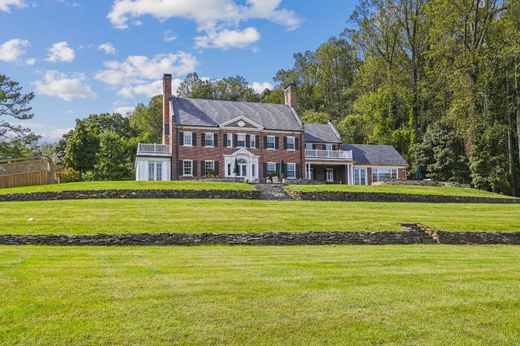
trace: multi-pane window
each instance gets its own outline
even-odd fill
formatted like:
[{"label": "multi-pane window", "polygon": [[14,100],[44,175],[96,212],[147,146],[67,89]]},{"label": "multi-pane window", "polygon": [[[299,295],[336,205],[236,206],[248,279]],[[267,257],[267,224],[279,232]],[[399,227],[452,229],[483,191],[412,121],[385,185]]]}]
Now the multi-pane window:
[{"label": "multi-pane window", "polygon": [[375,169],[375,167],[372,171],[372,178],[373,182],[391,180],[397,179],[397,169],[383,168],[382,170],[381,168]]},{"label": "multi-pane window", "polygon": [[287,149],[290,150],[294,150],[295,148],[295,137],[289,136],[288,136],[286,140],[287,142]]},{"label": "multi-pane window", "polygon": [[192,146],[192,132],[184,132],[183,137],[183,142],[184,146]]},{"label": "multi-pane window", "polygon": [[333,144],[325,144],[325,149],[328,150],[333,150]]},{"label": "multi-pane window", "polygon": [[354,169],[354,185],[366,185],[366,170],[364,169]]},{"label": "multi-pane window", "polygon": [[305,149],[310,150],[314,149],[313,144],[311,143],[305,143]]},{"label": "multi-pane window", "polygon": [[148,165],[148,180],[155,180],[155,162],[149,162]]},{"label": "multi-pane window", "polygon": [[226,147],[233,147],[233,135],[231,134],[227,134],[226,139]]},{"label": "multi-pane window", "polygon": [[266,148],[271,149],[275,149],[276,143],[275,137],[273,136],[267,136]]},{"label": "multi-pane window", "polygon": [[150,161],[152,162],[148,162],[148,180],[154,181],[153,180],[161,181],[162,179],[162,162],[156,162]]},{"label": "multi-pane window", "polygon": [[214,173],[215,167],[215,161],[205,161],[205,171],[207,176],[210,173]]},{"label": "multi-pane window", "polygon": [[276,174],[276,163],[272,162],[268,162],[267,165],[267,175],[274,174]]},{"label": "multi-pane window", "polygon": [[239,147],[246,147],[246,135],[244,134],[238,134],[237,137],[237,141],[236,146]]},{"label": "multi-pane window", "polygon": [[214,134],[212,133],[205,133],[205,146],[209,146],[210,147],[214,146]]},{"label": "multi-pane window", "polygon": [[255,135],[251,135],[250,138],[250,147],[252,148],[256,148],[256,137]]},{"label": "multi-pane window", "polygon": [[287,178],[296,178],[296,164],[294,163],[287,163]]},{"label": "multi-pane window", "polygon": [[183,163],[183,175],[186,176],[193,176],[193,161],[191,160],[184,160]]},{"label": "multi-pane window", "polygon": [[161,162],[157,162],[156,165],[156,180],[158,181],[162,181],[162,164]]}]

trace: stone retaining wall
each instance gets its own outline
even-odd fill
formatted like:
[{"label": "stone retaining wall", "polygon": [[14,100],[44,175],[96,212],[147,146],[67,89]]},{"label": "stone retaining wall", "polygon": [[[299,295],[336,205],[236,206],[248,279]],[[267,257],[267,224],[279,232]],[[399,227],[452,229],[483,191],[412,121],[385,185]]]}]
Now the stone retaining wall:
[{"label": "stone retaining wall", "polygon": [[316,232],[300,233],[274,232],[254,234],[250,233],[242,234],[215,234],[211,233],[195,234],[162,233],[158,234],[76,235],[0,235],[0,245],[58,245],[119,246],[130,245],[135,246],[204,245],[213,244],[236,245],[339,245],[343,244],[364,245],[413,244],[446,244],[461,245],[494,244],[520,245],[520,232],[513,233],[497,232],[447,232],[434,230],[418,224],[402,225],[407,231],[395,232]]},{"label": "stone retaining wall", "polygon": [[513,204],[520,203],[520,199],[508,198],[491,198],[483,197],[461,196],[424,195],[410,194],[381,193],[373,192],[368,193],[362,192],[330,192],[326,191],[320,192],[302,192],[286,189],[286,191],[291,198],[297,200],[330,201],[347,201],[386,202],[413,202],[436,203],[483,203],[506,204]]},{"label": "stone retaining wall", "polygon": [[5,201],[30,201],[53,200],[95,199],[126,199],[130,198],[134,199],[153,198],[182,198],[221,199],[259,199],[259,192],[255,190],[248,191],[234,190],[86,190],[84,191],[41,192],[10,194],[0,195],[0,202]]}]

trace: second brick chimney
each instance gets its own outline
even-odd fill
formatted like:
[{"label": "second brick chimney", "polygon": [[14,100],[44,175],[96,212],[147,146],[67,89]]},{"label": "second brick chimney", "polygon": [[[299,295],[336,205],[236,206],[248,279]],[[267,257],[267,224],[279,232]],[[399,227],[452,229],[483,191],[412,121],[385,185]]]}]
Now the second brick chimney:
[{"label": "second brick chimney", "polygon": [[171,125],[170,106],[170,99],[172,95],[172,74],[164,74],[163,77],[163,125],[162,144],[170,144]]},{"label": "second brick chimney", "polygon": [[293,108],[297,108],[297,88],[296,84],[292,83],[286,88],[284,93],[285,95],[285,104]]}]

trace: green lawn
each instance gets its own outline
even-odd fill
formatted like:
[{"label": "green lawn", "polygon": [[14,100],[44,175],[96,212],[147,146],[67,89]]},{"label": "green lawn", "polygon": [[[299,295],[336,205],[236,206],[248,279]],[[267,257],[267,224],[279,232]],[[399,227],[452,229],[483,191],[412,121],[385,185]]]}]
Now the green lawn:
[{"label": "green lawn", "polygon": [[73,191],[71,190],[103,190],[126,189],[134,190],[141,189],[161,189],[184,190],[253,190],[256,188],[252,185],[243,183],[214,182],[180,181],[96,181],[94,182],[81,182],[57,184],[41,185],[28,186],[12,188],[0,188],[0,194],[40,192]]},{"label": "green lawn", "polygon": [[322,191],[331,192],[347,192],[386,193],[407,194],[430,195],[459,196],[486,197],[493,198],[512,198],[512,197],[485,191],[471,188],[451,187],[414,186],[410,185],[376,185],[364,186],[337,184],[324,184],[322,185],[290,185],[287,187],[289,190],[305,192],[318,192]]},{"label": "green lawn", "polygon": [[241,247],[210,246],[188,247],[0,247],[0,345],[26,344],[88,345],[131,344],[148,345],[171,344],[297,345],[320,344],[467,345],[471,344],[520,345],[520,273],[517,269],[520,258],[520,246],[414,246],[353,246]]},{"label": "green lawn", "polygon": [[194,233],[209,232],[229,232],[233,233],[279,231],[363,231],[400,230],[400,222],[419,222],[435,228],[454,231],[520,231],[520,204],[499,205],[495,204],[439,204],[415,203],[346,202],[282,201],[184,199],[116,199],[112,200],[80,200],[24,202],[0,202],[0,234],[73,234],[167,232]]}]

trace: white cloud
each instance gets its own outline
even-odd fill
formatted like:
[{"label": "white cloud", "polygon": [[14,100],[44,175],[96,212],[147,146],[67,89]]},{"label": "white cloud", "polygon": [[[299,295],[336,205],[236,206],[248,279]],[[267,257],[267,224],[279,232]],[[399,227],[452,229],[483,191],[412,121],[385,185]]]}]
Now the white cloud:
[{"label": "white cloud", "polygon": [[113,113],[118,113],[124,116],[127,116],[133,113],[135,109],[135,107],[129,106],[118,106],[113,109]]},{"label": "white cloud", "polygon": [[29,45],[29,41],[20,39],[12,39],[0,45],[0,60],[7,62],[13,62],[17,60],[21,55],[25,54],[25,50]]},{"label": "white cloud", "polygon": [[168,42],[172,42],[172,41],[176,40],[177,37],[174,35],[173,31],[169,30],[168,30],[164,32],[163,37],[164,41]]},{"label": "white cloud", "polygon": [[[118,95],[127,98],[134,98],[135,96],[142,95],[146,96],[150,98],[156,95],[162,94],[162,80],[158,80],[150,83],[137,84],[133,85],[129,85],[124,87],[119,90]],[[172,79],[172,94],[176,95],[177,89],[183,80],[179,79]]]},{"label": "white cloud", "polygon": [[0,0],[0,11],[9,12],[10,10],[10,6],[21,8],[25,7],[26,6],[22,0]]},{"label": "white cloud", "polygon": [[151,58],[144,56],[129,56],[125,61],[109,61],[104,63],[106,69],[96,73],[95,78],[98,80],[110,85],[118,85],[133,86],[157,80],[161,78],[164,73],[170,73],[176,76],[181,76],[194,71],[198,63],[196,58],[190,54],[182,52],[177,53],[163,54],[156,55]]},{"label": "white cloud", "polygon": [[31,66],[35,65],[35,64],[37,60],[34,58],[30,58],[26,60],[25,63],[27,65]]},{"label": "white cloud", "polygon": [[100,50],[107,54],[115,55],[116,54],[116,50],[112,44],[113,43],[106,42],[108,43],[101,44],[98,48],[98,50]]},{"label": "white cloud", "polygon": [[195,46],[198,48],[217,48],[221,49],[238,48],[244,48],[256,42],[260,39],[260,33],[253,27],[248,27],[242,31],[238,30],[230,30],[226,29],[218,31],[209,30],[205,36],[201,36],[195,37]]},{"label": "white cloud", "polygon": [[50,62],[72,62],[75,58],[75,53],[73,49],[69,47],[67,41],[64,41],[53,44],[49,51],[48,57],[46,60]]},{"label": "white cloud", "polygon": [[271,90],[273,89],[273,85],[267,82],[261,83],[257,82],[253,82],[250,86],[255,92],[259,94],[263,92],[265,89],[269,89]]},{"label": "white cloud", "polygon": [[35,92],[39,94],[61,98],[66,101],[69,101],[79,99],[94,99],[98,97],[87,84],[84,83],[86,78],[84,74],[67,75],[54,70],[50,70],[45,72],[43,79],[35,82]]},{"label": "white cloud", "polygon": [[41,142],[53,142],[57,141],[62,138],[63,135],[71,130],[71,128],[58,128],[51,125],[38,123],[23,123],[22,126],[30,128],[34,131],[33,132],[41,136],[42,136]]}]

